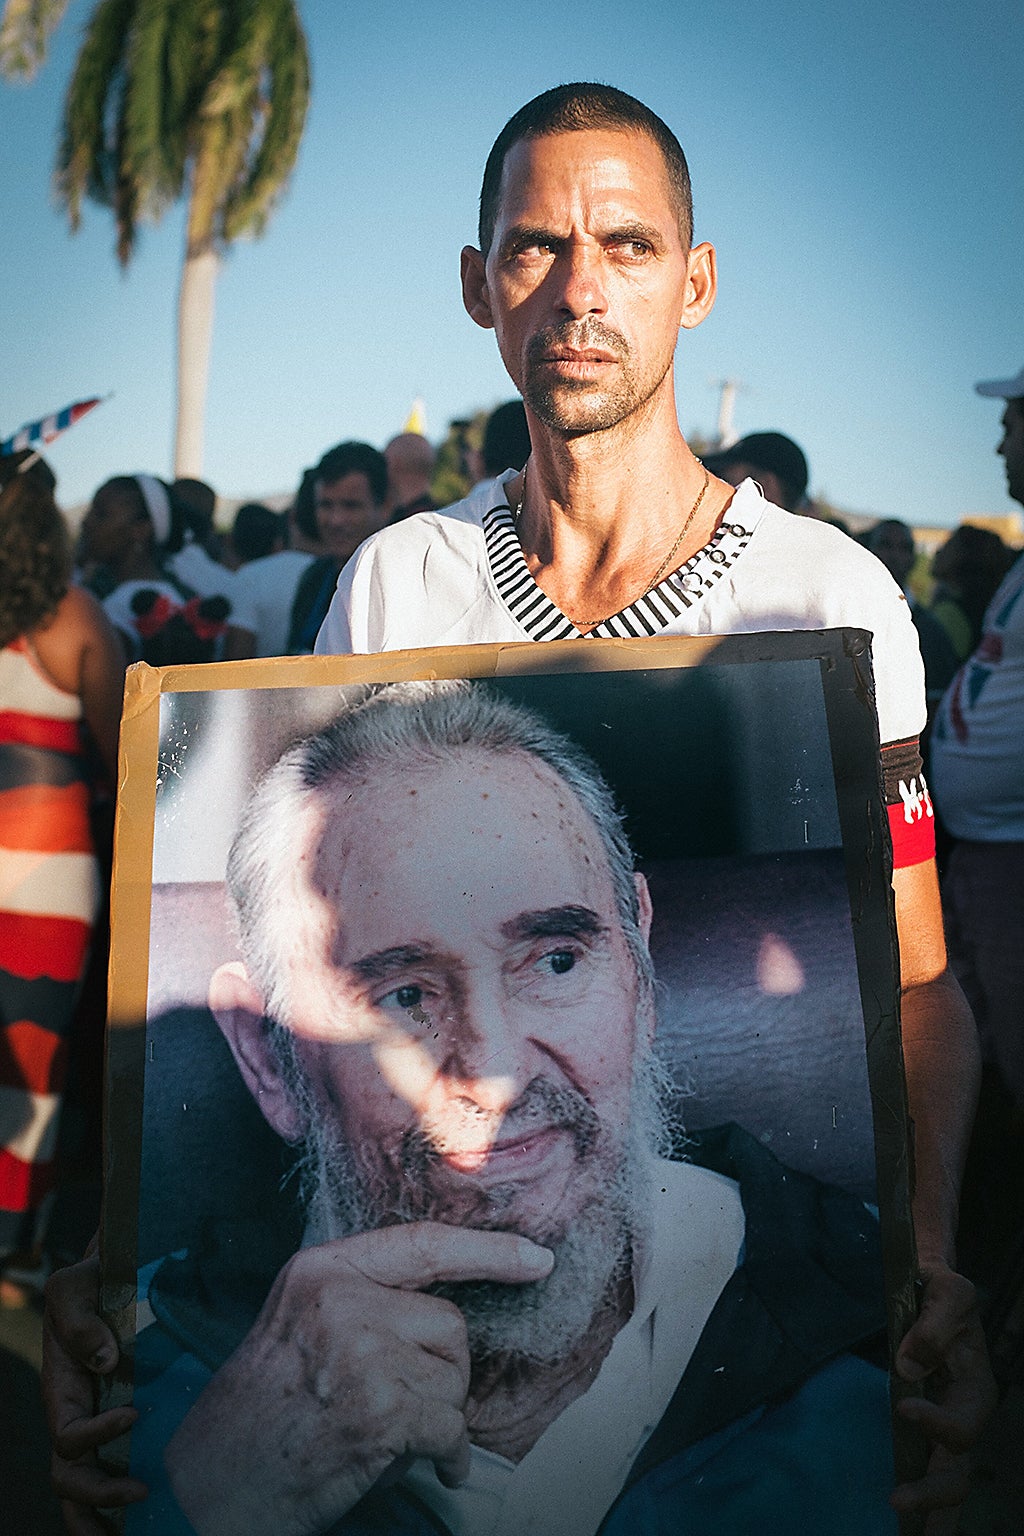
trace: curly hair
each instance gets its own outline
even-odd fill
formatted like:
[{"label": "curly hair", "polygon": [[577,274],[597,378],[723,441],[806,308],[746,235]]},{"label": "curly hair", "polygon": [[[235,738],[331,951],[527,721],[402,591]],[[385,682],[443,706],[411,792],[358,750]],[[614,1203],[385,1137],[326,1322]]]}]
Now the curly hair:
[{"label": "curly hair", "polygon": [[23,471],[19,469],[28,456],[23,453],[0,457],[0,648],[37,627],[54,613],[68,589],[71,563],[67,528],[53,498],[53,475],[40,459]]}]

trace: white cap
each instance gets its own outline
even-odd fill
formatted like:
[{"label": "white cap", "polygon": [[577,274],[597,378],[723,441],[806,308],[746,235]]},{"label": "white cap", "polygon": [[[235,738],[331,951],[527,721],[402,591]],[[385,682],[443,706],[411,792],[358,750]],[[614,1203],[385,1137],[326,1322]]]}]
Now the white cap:
[{"label": "white cap", "polygon": [[975,386],[976,391],[979,395],[1007,400],[1016,399],[1024,397],[1024,366],[1012,379],[979,382]]}]

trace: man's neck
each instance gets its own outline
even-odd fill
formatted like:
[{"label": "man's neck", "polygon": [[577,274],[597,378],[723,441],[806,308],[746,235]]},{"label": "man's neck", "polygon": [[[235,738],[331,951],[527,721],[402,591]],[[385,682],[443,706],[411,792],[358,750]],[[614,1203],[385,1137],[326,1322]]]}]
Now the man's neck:
[{"label": "man's neck", "polygon": [[[531,418],[532,454],[524,476],[507,486],[512,506],[523,498],[517,527],[526,562],[539,587],[574,621],[605,618],[633,601],[670,570],[658,568],[671,552],[673,570],[710,539],[732,494],[732,488],[711,479],[695,514],[693,510],[705,484],[706,474],[679,431],[674,406],[664,401],[606,431],[566,438]],[[672,548],[693,512],[677,548]]]}]

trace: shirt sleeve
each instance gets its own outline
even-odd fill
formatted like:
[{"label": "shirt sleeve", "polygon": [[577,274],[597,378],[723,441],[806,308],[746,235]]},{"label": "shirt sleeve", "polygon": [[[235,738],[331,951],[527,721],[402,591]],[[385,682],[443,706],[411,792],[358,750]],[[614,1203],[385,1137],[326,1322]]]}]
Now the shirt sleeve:
[{"label": "shirt sleeve", "polygon": [[872,628],[872,660],[880,738],[883,746],[919,737],[926,723],[926,702],[924,672],[918,637],[907,602],[894,583],[887,577],[885,585],[871,605],[874,611],[862,626]]}]

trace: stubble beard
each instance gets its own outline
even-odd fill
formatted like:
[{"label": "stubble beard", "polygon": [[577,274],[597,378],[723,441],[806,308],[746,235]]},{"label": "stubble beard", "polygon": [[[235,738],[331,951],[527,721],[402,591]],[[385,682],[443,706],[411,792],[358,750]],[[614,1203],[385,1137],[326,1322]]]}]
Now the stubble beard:
[{"label": "stubble beard", "polygon": [[[550,429],[566,436],[584,435],[609,430],[636,415],[659,390],[671,366],[671,357],[647,378],[638,376],[633,352],[623,337],[594,320],[549,327],[529,339],[521,394],[535,415]],[[568,346],[581,350],[592,348],[610,352],[619,362],[613,380],[606,386],[590,380],[550,379],[544,372],[543,356],[552,346]]]},{"label": "stubble beard", "polygon": [[559,1213],[526,1221],[517,1209],[519,1191],[514,1182],[484,1187],[463,1176],[456,1181],[432,1143],[419,1129],[407,1132],[393,1150],[369,1142],[354,1147],[339,1136],[330,1118],[321,1112],[309,1118],[313,1128],[303,1147],[303,1179],[310,1241],[322,1242],[401,1223],[429,1220],[487,1230],[512,1230],[552,1249],[556,1260],[551,1274],[543,1281],[520,1286],[484,1280],[441,1284],[429,1289],[453,1301],[464,1314],[475,1375],[497,1367],[506,1373],[557,1365],[568,1358],[607,1312],[617,1307],[631,1273],[635,1249],[646,1240],[649,1227],[650,1162],[668,1140],[667,1073],[648,1051],[635,1069],[633,1111],[625,1139],[615,1142],[581,1094],[539,1078],[530,1083],[511,1113],[525,1125],[531,1118],[561,1125],[572,1137],[576,1160],[575,1187],[584,1182],[590,1187],[570,1219]]}]

